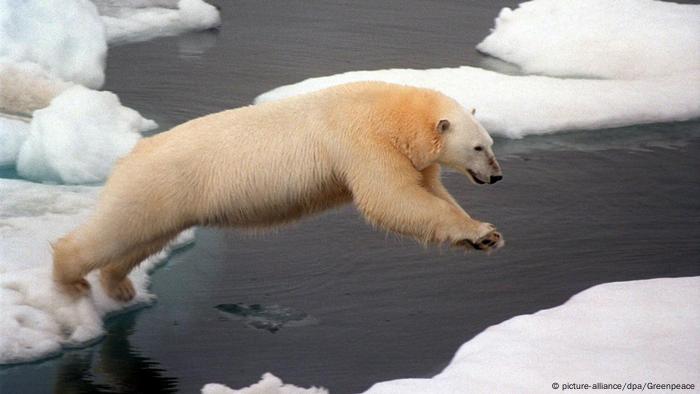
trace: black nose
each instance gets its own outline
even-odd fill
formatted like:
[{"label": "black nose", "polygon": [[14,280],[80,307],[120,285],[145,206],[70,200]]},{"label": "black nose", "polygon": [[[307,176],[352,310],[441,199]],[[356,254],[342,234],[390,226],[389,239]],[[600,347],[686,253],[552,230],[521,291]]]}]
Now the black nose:
[{"label": "black nose", "polygon": [[500,175],[496,176],[491,176],[490,178],[490,182],[491,184],[495,183],[499,181],[504,177]]}]

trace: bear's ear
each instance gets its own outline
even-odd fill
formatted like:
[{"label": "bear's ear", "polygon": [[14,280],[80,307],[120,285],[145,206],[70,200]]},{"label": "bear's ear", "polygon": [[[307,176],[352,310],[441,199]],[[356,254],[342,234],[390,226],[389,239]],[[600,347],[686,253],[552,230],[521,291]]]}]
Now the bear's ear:
[{"label": "bear's ear", "polygon": [[475,115],[476,111],[476,109],[474,108],[471,109],[471,114],[474,115]]},{"label": "bear's ear", "polygon": [[450,124],[449,120],[445,119],[443,119],[438,122],[436,129],[438,132],[439,133],[443,133],[449,130],[450,126]]}]

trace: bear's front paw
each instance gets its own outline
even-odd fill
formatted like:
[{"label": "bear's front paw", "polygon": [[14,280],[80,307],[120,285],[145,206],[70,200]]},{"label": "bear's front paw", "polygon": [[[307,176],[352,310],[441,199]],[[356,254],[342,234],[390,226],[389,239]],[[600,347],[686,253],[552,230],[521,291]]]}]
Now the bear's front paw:
[{"label": "bear's front paw", "polygon": [[491,223],[481,223],[479,226],[479,235],[472,240],[468,239],[463,240],[457,243],[459,246],[467,246],[474,249],[489,252],[495,250],[504,246],[505,242],[502,236]]},{"label": "bear's front paw", "polygon": [[503,246],[505,242],[501,234],[494,230],[483,237],[479,239],[471,245],[474,249],[486,251],[490,251],[495,250]]}]

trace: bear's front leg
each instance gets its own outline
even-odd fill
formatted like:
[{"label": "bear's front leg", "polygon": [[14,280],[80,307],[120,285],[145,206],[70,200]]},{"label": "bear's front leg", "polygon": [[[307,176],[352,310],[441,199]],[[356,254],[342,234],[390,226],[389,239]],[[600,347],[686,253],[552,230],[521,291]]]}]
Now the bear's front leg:
[{"label": "bear's front leg", "polygon": [[442,183],[440,179],[440,168],[439,164],[434,164],[421,171],[422,179],[422,183],[426,190],[441,199],[453,205],[465,215],[475,222],[473,225],[477,230],[476,240],[472,239],[465,239],[456,243],[457,246],[466,246],[474,249],[488,251],[502,247],[505,243],[502,236],[492,224],[479,222],[471,218],[467,213],[447,190]]},{"label": "bear's front leg", "polygon": [[423,242],[448,243],[459,246],[469,246],[479,250],[488,251],[504,246],[503,238],[493,225],[475,220],[460,208],[426,190],[421,183],[421,175],[409,162],[398,159],[394,160],[386,160],[368,161],[361,167],[355,167],[348,177],[348,186],[352,193],[357,207],[370,222],[380,227],[402,234],[411,236]]}]

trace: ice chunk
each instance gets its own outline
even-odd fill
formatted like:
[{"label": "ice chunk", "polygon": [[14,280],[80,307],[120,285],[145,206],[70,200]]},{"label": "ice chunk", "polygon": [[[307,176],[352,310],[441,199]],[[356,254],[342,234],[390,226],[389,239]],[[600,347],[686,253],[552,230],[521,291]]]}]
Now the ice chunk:
[{"label": "ice chunk", "polygon": [[102,18],[107,30],[107,38],[110,44],[115,43],[142,41],[159,36],[175,35],[190,30],[204,30],[219,26],[221,22],[218,10],[213,6],[201,0],[159,1],[108,1],[97,1],[98,6],[103,13]]},{"label": "ice chunk", "polygon": [[203,387],[201,391],[202,394],[328,394],[327,390],[323,388],[312,387],[307,389],[288,384],[284,384],[280,379],[270,373],[265,373],[259,382],[248,387],[238,390],[234,390],[220,384],[208,384]]},{"label": "ice chunk", "polygon": [[0,63],[17,62],[32,62],[41,66],[53,75],[67,81],[73,81],[95,89],[104,83],[104,64],[107,51],[104,26],[95,6],[87,0],[64,1],[60,0],[0,0]]},{"label": "ice chunk", "polygon": [[[648,0],[536,0],[520,4],[515,11],[505,7],[496,19],[494,31],[477,46],[478,50],[518,65],[526,72],[559,76],[583,76],[622,79],[632,79],[676,73],[700,73],[700,6],[676,4],[671,2]],[[698,90],[700,86],[696,85],[687,88]]]},{"label": "ice chunk", "polygon": [[596,286],[574,296],[562,306],[514,318],[489,328],[462,346],[448,366],[439,374],[431,379],[402,379],[374,384],[366,393],[371,394],[461,393],[512,392],[524,393],[553,391],[553,384],[557,383],[560,391],[564,383],[647,383],[691,383],[700,381],[700,301],[700,277],[685,278],[669,278],[613,283]]},{"label": "ice chunk", "polygon": [[74,86],[55,98],[49,107],[34,112],[29,136],[20,151],[16,169],[21,176],[30,180],[69,183],[93,183],[103,181],[108,176],[115,161],[129,152],[141,137],[140,132],[156,127],[155,122],[143,118],[135,111],[121,105],[117,96],[109,92],[101,92],[90,90],[81,86]]},{"label": "ice chunk", "polygon": [[563,130],[586,129],[596,129],[646,123],[688,120],[700,116],[700,89],[694,88],[700,85],[700,73],[669,76],[645,80],[625,81],[609,80],[565,79],[537,76],[512,76],[472,67],[464,67],[421,70],[401,69],[350,72],[326,77],[313,78],[294,84],[280,87],[258,96],[254,102],[260,103],[284,98],[348,82],[375,80],[434,89],[454,98],[466,108],[477,108],[476,116],[492,134],[513,138],[534,134],[545,134]]},{"label": "ice chunk", "polygon": [[84,220],[94,205],[99,188],[84,186],[50,186],[19,180],[0,179],[0,286],[0,364],[30,361],[60,352],[63,346],[84,344],[97,338],[103,334],[102,319],[108,313],[118,311],[133,305],[150,302],[154,296],[148,292],[149,273],[154,267],[166,259],[173,248],[192,241],[193,229],[184,232],[164,250],[141,263],[129,276],[137,291],[136,297],[128,304],[117,303],[106,296],[94,272],[87,276],[92,288],[90,296],[74,300],[56,290],[51,279],[51,259],[50,242],[63,235]]}]

